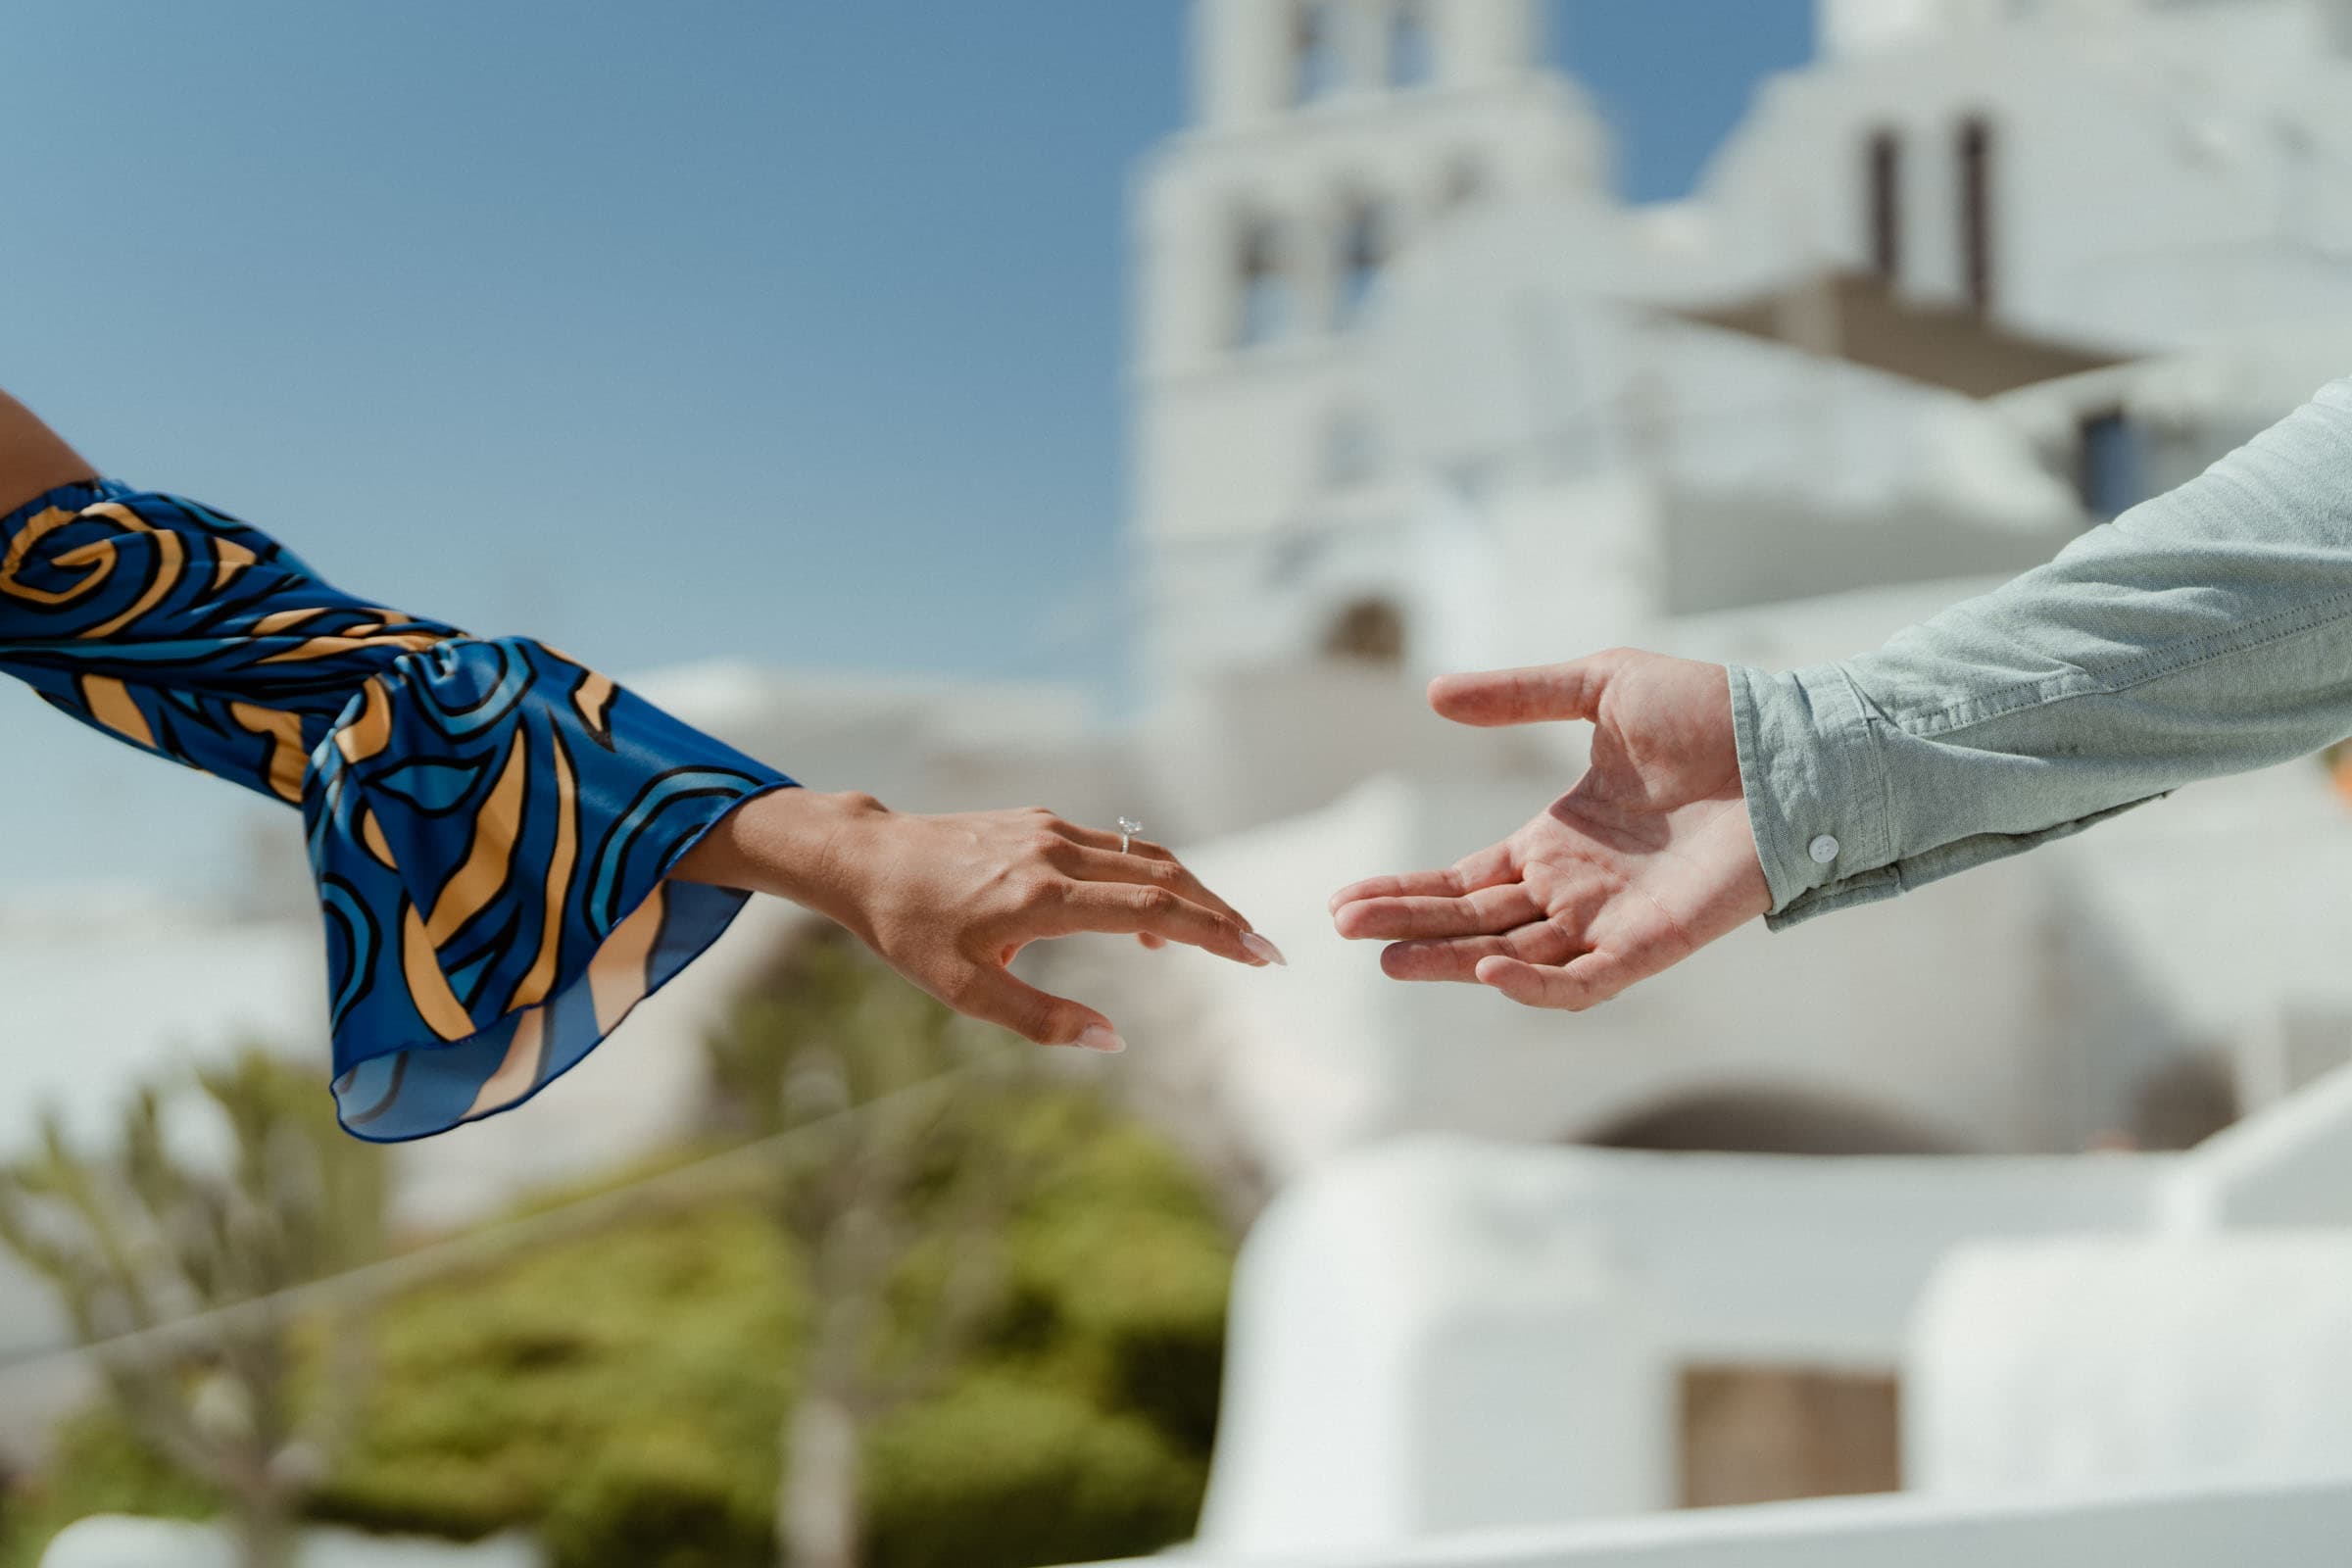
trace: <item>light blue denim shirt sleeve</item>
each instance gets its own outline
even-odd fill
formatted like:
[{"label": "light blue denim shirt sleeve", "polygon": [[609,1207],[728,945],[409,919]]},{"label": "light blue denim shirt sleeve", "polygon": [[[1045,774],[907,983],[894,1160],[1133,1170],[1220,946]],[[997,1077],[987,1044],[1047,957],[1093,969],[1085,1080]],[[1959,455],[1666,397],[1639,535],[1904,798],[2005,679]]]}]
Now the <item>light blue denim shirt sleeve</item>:
[{"label": "light blue denim shirt sleeve", "polygon": [[1733,665],[1730,683],[1743,790],[1779,928],[1850,905],[1874,901],[2073,833],[2193,780],[2279,763],[2352,735],[2352,380],[2339,382],[2189,483],[2076,539],[2048,564],[1904,631],[1871,654],[1780,674]]}]

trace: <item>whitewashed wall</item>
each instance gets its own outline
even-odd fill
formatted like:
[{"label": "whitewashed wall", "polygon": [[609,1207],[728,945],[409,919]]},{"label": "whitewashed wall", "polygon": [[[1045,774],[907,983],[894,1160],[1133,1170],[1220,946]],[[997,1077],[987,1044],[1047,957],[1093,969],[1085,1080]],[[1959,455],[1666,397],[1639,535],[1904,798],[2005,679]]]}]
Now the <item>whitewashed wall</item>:
[{"label": "whitewashed wall", "polygon": [[[1248,1243],[1235,1288],[1225,1414],[1201,1540],[1210,1555],[1352,1550],[1381,1529],[1393,1536],[1652,1508],[1673,1490],[1672,1455],[1651,1438],[1670,1418],[1658,1371],[1692,1361],[1907,1369],[1906,1479],[1977,1498],[2087,1485],[2274,1483],[2352,1470],[2352,1069],[2342,1070],[2191,1153],[2049,1158],[1812,1158],[1534,1149],[1443,1138],[1402,1139],[1332,1163],[1282,1195]],[[1530,1413],[1500,1395],[1522,1362],[1534,1377],[1580,1381],[1581,1397]],[[1445,1434],[1446,1463],[1405,1464],[1422,1432]],[[1598,1366],[1641,1367],[1642,1378],[1595,1376]],[[1604,1467],[1585,1455],[1623,1434]],[[1562,1486],[1557,1466],[1591,1478],[1582,1489]]]},{"label": "whitewashed wall", "polygon": [[1546,1210],[1543,1191],[1481,1189],[1489,1202],[1470,1204],[1447,1179],[1443,1148],[1424,1145],[1364,1158],[1341,1174],[1293,1188],[1259,1223],[1236,1284],[1236,1338],[1230,1342],[1216,1473],[1200,1526],[1202,1544],[1269,1554],[1302,1549],[1328,1553],[1460,1529],[1655,1510],[1673,1501],[1672,1376],[1654,1303],[1621,1255],[1618,1236]]},{"label": "whitewashed wall", "polygon": [[[1995,1159],[1766,1157],[1533,1149],[1442,1138],[1403,1139],[1331,1164],[1283,1194],[1250,1238],[1235,1287],[1224,1409],[1201,1540],[1207,1550],[1249,1555],[1311,1548],[1327,1552],[1442,1530],[1644,1511],[1669,1505],[1676,1488],[1668,1367],[1694,1361],[1886,1367],[1899,1359],[1917,1298],[1954,1245],[1980,1237],[2145,1229],[2157,1182],[2174,1167],[2163,1157]],[[1544,1396],[1530,1406],[1514,1393],[1522,1379]]]},{"label": "whitewashed wall", "polygon": [[2146,1237],[2070,1237],[1982,1242],[1954,1250],[1926,1290],[1903,1360],[1904,1484],[1914,1490],[1978,1496],[2091,1486],[2164,1488],[2352,1474],[2352,1231],[2331,1229]]}]

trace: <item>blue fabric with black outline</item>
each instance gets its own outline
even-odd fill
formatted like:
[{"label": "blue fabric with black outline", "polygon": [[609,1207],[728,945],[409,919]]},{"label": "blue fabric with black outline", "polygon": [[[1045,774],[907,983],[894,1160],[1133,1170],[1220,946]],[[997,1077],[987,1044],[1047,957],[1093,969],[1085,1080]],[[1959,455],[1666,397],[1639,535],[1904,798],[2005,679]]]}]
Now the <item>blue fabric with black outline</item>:
[{"label": "blue fabric with black outline", "polygon": [[519,638],[482,639],[344,595],[265,533],[199,504],[104,479],[58,488],[0,518],[0,665],[63,710],[128,743],[301,807],[326,928],[335,1095],[345,1127],[365,1139],[416,1139],[516,1105],[579,1061],[643,999],[675,975],[726,928],[747,895],[669,879],[669,871],[707,829],[747,799],[793,782],[542,644]]}]

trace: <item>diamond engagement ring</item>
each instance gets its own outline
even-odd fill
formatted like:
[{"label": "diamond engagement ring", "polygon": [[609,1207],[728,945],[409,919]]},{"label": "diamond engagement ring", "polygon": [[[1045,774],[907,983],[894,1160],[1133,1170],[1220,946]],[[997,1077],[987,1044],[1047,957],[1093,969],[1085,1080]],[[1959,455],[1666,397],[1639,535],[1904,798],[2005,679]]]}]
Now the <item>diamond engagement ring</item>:
[{"label": "diamond engagement ring", "polygon": [[1116,824],[1121,834],[1120,854],[1128,854],[1132,838],[1144,831],[1144,824],[1139,820],[1123,815],[1117,819]]}]

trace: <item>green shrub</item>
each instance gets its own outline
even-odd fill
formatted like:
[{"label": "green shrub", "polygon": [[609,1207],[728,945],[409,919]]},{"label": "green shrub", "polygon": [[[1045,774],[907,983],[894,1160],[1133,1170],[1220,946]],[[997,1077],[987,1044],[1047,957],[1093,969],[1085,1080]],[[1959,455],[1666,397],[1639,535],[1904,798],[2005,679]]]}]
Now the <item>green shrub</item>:
[{"label": "green shrub", "polygon": [[[352,1443],[310,1505],[313,1516],[367,1529],[469,1540],[515,1527],[539,1533],[559,1568],[770,1568],[780,1442],[808,1307],[802,1261],[767,1204],[744,1195],[628,1218],[410,1292],[371,1314],[375,1369]],[[1188,1536],[1198,1512],[1214,1422],[1232,1245],[1194,1175],[1159,1142],[1084,1091],[1045,1086],[1001,1131],[1008,1148],[1044,1141],[1068,1152],[1049,1188],[1032,1195],[1006,1230],[1010,1289],[972,1351],[936,1396],[897,1410],[867,1432],[865,1485],[869,1568],[1009,1568],[1149,1552]],[[215,1501],[153,1457],[111,1417],[73,1425],[59,1460],[39,1488],[19,1488],[0,1522],[0,1568],[29,1568],[54,1528],[96,1510],[202,1517]],[[909,1272],[945,1266],[924,1254]]]},{"label": "green shrub", "polygon": [[1205,1456],[1183,1450],[1169,1435],[1138,1416],[1106,1412],[1080,1390],[993,1370],[967,1379],[943,1397],[882,1424],[869,1444],[868,1562],[875,1568],[1019,1568],[1125,1555],[1161,1546],[1190,1534],[1205,1476]]},{"label": "green shrub", "polygon": [[609,1445],[560,1490],[540,1531],[553,1556],[565,1564],[633,1564],[645,1568],[726,1568],[773,1561],[773,1463],[761,1470],[698,1423],[674,1420],[667,1425],[636,1434],[625,1444]]},{"label": "green shrub", "polygon": [[[378,1314],[379,1378],[350,1457],[316,1504],[321,1515],[364,1527],[470,1539],[514,1526],[540,1530],[560,1568],[769,1568],[780,1437],[808,1302],[797,1257],[763,1207],[745,1199],[619,1224],[410,1295]],[[1081,1095],[1055,1089],[1010,1137],[1057,1135],[1083,1139],[1063,1177],[1020,1213],[1011,1231],[1012,1297],[946,1393],[894,1415],[869,1434],[867,1491],[871,1568],[1012,1568],[1152,1550],[1189,1535],[1198,1510],[1213,1423],[1232,1245],[1193,1177],[1163,1146]]]},{"label": "green shrub", "polygon": [[[772,1226],[745,1204],[673,1218],[639,1221],[521,1255],[510,1263],[410,1295],[383,1312],[378,1343],[380,1378],[350,1458],[317,1503],[321,1514],[366,1528],[473,1538],[505,1527],[594,1512],[572,1494],[585,1489],[622,1508],[634,1451],[684,1418],[728,1454],[742,1477],[773,1476],[784,1381],[800,1302],[793,1262]],[[645,1473],[656,1490],[670,1485],[679,1459],[672,1443]],[[564,1562],[596,1560],[567,1551]]]}]

